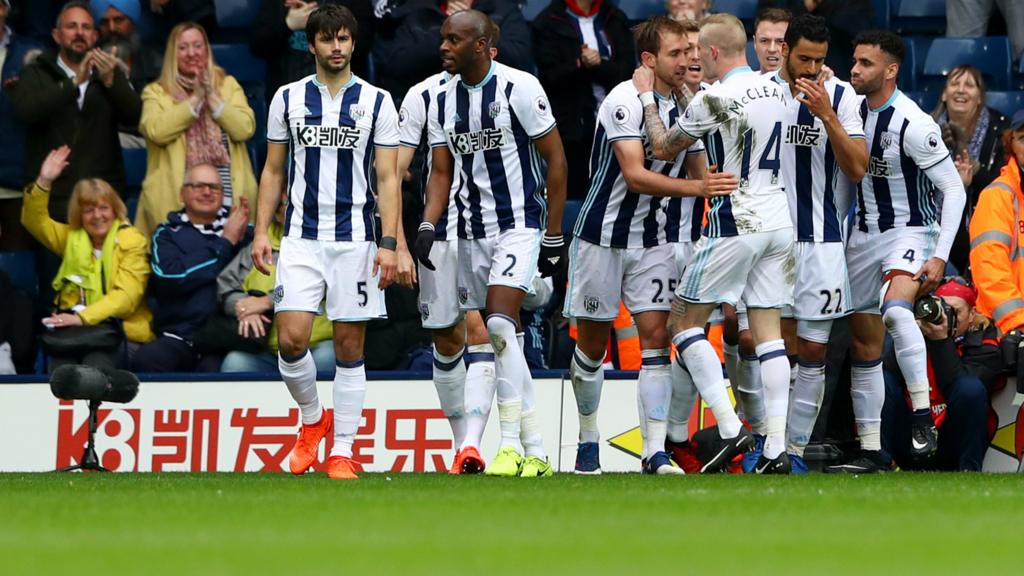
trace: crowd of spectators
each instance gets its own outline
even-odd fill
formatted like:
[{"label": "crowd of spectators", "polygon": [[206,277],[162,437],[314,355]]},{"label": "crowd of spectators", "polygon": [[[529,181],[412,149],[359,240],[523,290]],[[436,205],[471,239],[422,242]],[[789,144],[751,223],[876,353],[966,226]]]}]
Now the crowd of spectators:
[{"label": "crowd of spectators", "polygon": [[[39,290],[36,319],[45,337],[49,370],[68,362],[131,367],[138,371],[274,371],[277,346],[272,301],[273,278],[254,270],[248,244],[257,188],[251,148],[260,116],[239,81],[215,62],[209,34],[217,34],[216,14],[211,0],[117,0],[23,2],[13,10],[10,0],[0,0],[0,250],[35,250]],[[536,73],[547,92],[567,152],[570,200],[586,197],[596,110],[608,91],[630,77],[637,61],[629,17],[610,0],[553,0],[528,23],[516,2],[499,0],[264,0],[247,36],[251,54],[266,61],[266,102],[278,87],[315,71],[303,28],[311,11],[326,2],[349,6],[361,23],[352,67],[357,75],[372,76],[399,101],[412,83],[441,70],[436,47],[442,22],[451,13],[471,7],[489,14],[500,27],[497,60]],[[922,324],[932,358],[948,368],[933,386],[934,401],[950,408],[946,430],[970,430],[949,441],[936,466],[977,468],[982,409],[978,407],[1002,372],[992,364],[999,335],[1024,330],[1024,276],[1017,257],[1024,234],[1018,228],[1024,155],[1024,111],[1010,118],[986,105],[986,86],[981,70],[967,64],[951,70],[933,113],[956,159],[969,199],[948,269],[967,280],[949,285],[943,296],[961,317],[954,332]],[[828,20],[833,37],[826,63],[838,78],[848,77],[852,37],[872,25],[870,0],[761,0],[751,39],[762,69],[782,66],[785,32],[791,15],[812,11]],[[418,326],[414,293],[397,287],[387,293],[392,319],[369,327],[366,362],[373,368],[416,367],[429,337]],[[566,366],[556,351],[568,332],[558,313],[564,290],[558,281],[534,287],[541,296],[522,312],[532,368]],[[902,447],[904,408],[898,370],[887,370],[887,439]],[[128,215],[123,148],[146,148],[146,166],[135,214]],[[330,323],[321,315],[314,324],[312,350],[319,370],[331,370],[334,362]],[[979,35],[976,23],[988,17],[969,12],[972,2],[952,2],[947,23],[951,35]],[[715,8],[709,0],[665,0],[666,14],[684,21],[699,19]],[[94,345],[69,355],[58,341],[98,330],[116,334],[116,347]],[[9,371],[11,350],[0,331],[0,372]],[[1008,27],[1016,54],[1024,47],[1024,27]],[[1008,21],[1021,19],[1019,3],[998,3]],[[416,178],[406,178],[407,196],[417,197]],[[162,31],[157,42],[143,34],[142,25]],[[281,238],[281,213],[271,235]],[[0,276],[0,293],[9,290],[7,278]]]}]

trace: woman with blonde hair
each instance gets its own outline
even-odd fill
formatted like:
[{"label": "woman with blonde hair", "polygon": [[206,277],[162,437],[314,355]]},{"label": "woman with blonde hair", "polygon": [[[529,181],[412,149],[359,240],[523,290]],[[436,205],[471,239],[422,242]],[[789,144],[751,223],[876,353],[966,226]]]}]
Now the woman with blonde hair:
[{"label": "woman with blonde hair", "polygon": [[51,186],[68,165],[69,147],[63,146],[50,152],[42,164],[38,178],[26,191],[21,217],[22,225],[46,248],[62,256],[62,262],[53,283],[56,294],[56,311],[42,322],[50,331],[42,340],[50,359],[50,371],[63,364],[78,363],[104,368],[114,368],[127,361],[122,352],[129,356],[142,344],[154,339],[149,323],[152,317],[144,299],[150,268],[147,255],[147,239],[127,222],[127,209],[115,190],[102,179],[82,179],[74,186],[68,209],[68,225],[53,220],[47,212]]},{"label": "woman with blonde hair", "polygon": [[170,32],[160,78],[146,87],[142,95],[143,105],[139,129],[147,142],[147,173],[144,180],[135,225],[148,237],[169,213],[181,209],[179,194],[186,170],[195,165],[209,164],[218,168],[224,193],[225,206],[230,206],[233,197],[244,196],[254,205],[257,193],[256,181],[246,144],[255,133],[255,116],[239,83],[215,64],[206,33],[199,24],[188,22],[175,26]]}]

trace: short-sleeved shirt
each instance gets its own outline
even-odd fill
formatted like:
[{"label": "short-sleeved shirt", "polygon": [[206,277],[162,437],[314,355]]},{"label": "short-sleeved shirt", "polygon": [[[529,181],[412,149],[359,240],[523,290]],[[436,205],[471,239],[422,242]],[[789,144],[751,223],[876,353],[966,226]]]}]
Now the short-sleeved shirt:
[{"label": "short-sleeved shirt", "polygon": [[267,135],[269,143],[290,144],[290,158],[288,176],[289,205],[286,213],[285,236],[326,241],[375,241],[375,196],[372,188],[374,151],[376,147],[395,148],[399,145],[398,115],[389,94],[355,76],[333,98],[325,85],[312,75],[281,87],[276,93],[269,108]]},{"label": "short-sleeved shirt", "polygon": [[[610,92],[599,108],[591,157],[591,183],[574,231],[575,236],[590,243],[613,248],[652,247],[669,242],[666,231],[666,209],[669,199],[629,191],[625,178],[614,151],[614,142],[629,140],[642,141],[645,153],[644,168],[674,178],[685,176],[684,165],[687,154],[703,154],[703,145],[699,141],[669,161],[658,160],[654,156],[645,134],[643,107],[633,83],[629,80],[619,84]],[[671,126],[679,115],[680,111],[675,99],[658,96],[661,121]],[[688,214],[692,213],[693,201],[691,197],[681,199],[680,210]],[[680,225],[681,219],[676,218],[676,226]]]},{"label": "short-sleeved shirt", "polygon": [[533,75],[492,61],[490,71],[478,85],[467,85],[458,76],[433,91],[428,117],[428,132],[431,147],[447,146],[454,158],[455,171],[464,180],[456,201],[460,216],[459,237],[469,239],[495,237],[499,232],[515,228],[542,228],[546,220],[545,182],[541,159],[533,141],[542,137],[555,128],[555,122],[548,99],[538,80]]},{"label": "short-sleeved shirt", "polygon": [[871,111],[865,99],[860,102],[860,110],[869,147],[869,162],[867,172],[858,188],[857,226],[863,232],[883,232],[895,227],[931,226],[937,219],[936,188],[924,172],[946,159],[950,155],[941,137],[940,129],[931,116],[922,111],[913,100],[896,90],[888,101],[879,109]]},{"label": "short-sleeved shirt", "polygon": [[[429,77],[410,88],[402,102],[399,112],[399,126],[401,137],[401,146],[409,148],[416,148],[427,144],[427,111],[429,107],[431,89],[448,82],[452,77],[447,73],[442,71]],[[454,196],[457,194],[462,180],[458,174],[454,174],[447,208],[441,215],[435,227],[435,240],[456,239],[458,216]],[[425,194],[433,159],[428,148],[425,161],[426,168],[421,176],[421,188]]]},{"label": "short-sleeved shirt", "polygon": [[[850,199],[842,194],[843,187],[837,185],[840,169],[823,123],[803,104],[795,98],[787,81],[776,72],[770,77],[784,89],[788,109],[783,128],[782,158],[784,182],[788,196],[791,218],[797,234],[796,239],[802,242],[842,242],[845,234],[844,222]],[[852,138],[864,139],[863,121],[858,113],[858,100],[851,84],[831,78],[823,84],[844,131]]]},{"label": "short-sleeved shirt", "polygon": [[748,67],[740,67],[732,70],[718,82],[697,94],[677,122],[680,129],[691,138],[704,140],[709,165],[717,166],[718,171],[733,173],[740,179],[738,190],[728,196],[710,199],[704,235],[710,237],[724,237],[776,230],[792,226],[781,171],[782,123],[786,113],[785,95],[782,88],[768,77],[757,74]]}]

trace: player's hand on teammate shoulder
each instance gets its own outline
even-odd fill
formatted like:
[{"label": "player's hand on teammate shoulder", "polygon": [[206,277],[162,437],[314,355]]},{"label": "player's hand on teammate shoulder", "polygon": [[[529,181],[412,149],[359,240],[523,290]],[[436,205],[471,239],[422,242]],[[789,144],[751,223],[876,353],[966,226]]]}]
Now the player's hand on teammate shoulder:
[{"label": "player's hand on teammate shoulder", "polygon": [[565,261],[565,248],[564,237],[560,234],[553,235],[545,233],[542,240],[538,262],[538,269],[542,277],[546,278],[554,275],[559,271]]},{"label": "player's hand on teammate shoulder", "polygon": [[739,182],[735,174],[726,172],[724,173],[717,172],[717,165],[711,165],[705,173],[703,181],[702,192],[702,197],[706,198],[710,198],[729,195],[738,189]]},{"label": "player's hand on teammate shoulder", "polygon": [[640,94],[654,91],[654,74],[653,69],[641,64],[634,72],[632,80],[635,87]]}]

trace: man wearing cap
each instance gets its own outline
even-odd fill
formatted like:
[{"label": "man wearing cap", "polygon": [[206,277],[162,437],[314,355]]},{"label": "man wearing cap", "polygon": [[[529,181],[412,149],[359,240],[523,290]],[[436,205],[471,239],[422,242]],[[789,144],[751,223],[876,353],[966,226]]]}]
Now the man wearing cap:
[{"label": "man wearing cap", "polygon": [[907,469],[981,471],[984,454],[994,431],[994,422],[990,422],[990,407],[989,394],[993,387],[1004,380],[1003,371],[1004,367],[998,345],[998,333],[991,320],[976,310],[977,290],[961,278],[951,278],[940,285],[933,294],[944,302],[939,323],[917,320],[926,342],[931,416],[938,430],[938,452],[927,460],[913,459],[910,454],[911,412],[908,393],[894,351],[890,348],[883,357],[883,370],[886,394],[882,415],[882,448],[890,452],[898,466]]}]

